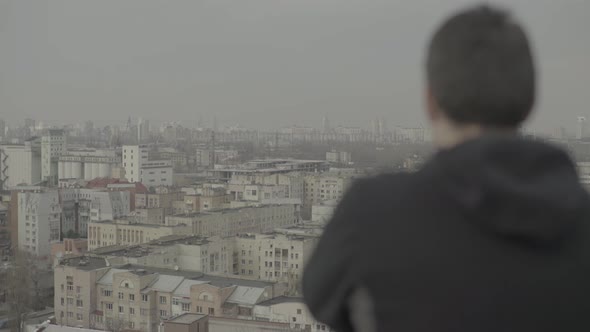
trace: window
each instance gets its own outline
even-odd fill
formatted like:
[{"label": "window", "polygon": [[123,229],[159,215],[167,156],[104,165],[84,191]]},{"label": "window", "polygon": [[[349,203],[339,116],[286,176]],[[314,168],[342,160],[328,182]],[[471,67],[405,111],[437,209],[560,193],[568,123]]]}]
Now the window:
[{"label": "window", "polygon": [[208,314],[213,316],[214,314],[214,308],[209,308],[208,310]]},{"label": "window", "polygon": [[166,297],[162,296],[160,296],[160,304],[166,304],[167,302]]},{"label": "window", "polygon": [[82,321],[83,319],[83,315],[81,314],[77,314],[76,317],[78,321]]},{"label": "window", "polygon": [[148,309],[141,308],[140,311],[140,315],[143,316],[147,316],[149,311],[148,310]]},{"label": "window", "polygon": [[204,295],[203,298],[204,301],[208,301],[209,300],[208,295]]},{"label": "window", "polygon": [[190,310],[190,303],[182,303],[182,311],[184,311],[189,312]]},{"label": "window", "polygon": [[105,306],[107,310],[113,310],[113,304],[111,303],[106,303]]},{"label": "window", "polygon": [[61,284],[61,290],[63,293],[64,289],[64,284]]},{"label": "window", "polygon": [[67,314],[68,318],[73,318],[73,312],[68,312]]},{"label": "window", "polygon": [[119,308],[119,313],[124,313],[124,307],[122,306],[117,307]]},{"label": "window", "polygon": [[165,310],[160,310],[160,317],[167,317],[167,311]]},{"label": "window", "polygon": [[131,307],[129,309],[129,314],[131,315],[135,315],[135,309]]},{"label": "window", "polygon": [[245,269],[242,269],[241,272],[241,274],[245,274]]},{"label": "window", "polygon": [[326,330],[326,326],[324,325],[322,325],[321,328],[322,331],[325,331]]},{"label": "window", "polygon": [[123,298],[124,300],[124,293],[120,292],[118,294],[118,298],[122,300]]},{"label": "window", "polygon": [[81,287],[79,286],[76,287],[76,292],[79,293],[81,292]]},{"label": "window", "polygon": [[296,322],[296,317],[292,317],[292,321],[295,322]]},{"label": "window", "polygon": [[172,304],[175,305],[179,305],[179,301],[178,298],[172,298]]},{"label": "window", "polygon": [[64,299],[62,296],[61,300],[61,304],[63,307],[64,303]]},{"label": "window", "polygon": [[241,264],[246,264],[246,261],[244,260],[240,261],[243,263]]},{"label": "window", "polygon": [[113,292],[111,291],[113,290],[103,290],[103,296],[107,297],[111,297]]},{"label": "window", "polygon": [[248,272],[249,275],[253,275],[253,270],[249,270],[249,274]]},{"label": "window", "polygon": [[142,301],[144,302],[148,302],[148,295],[146,294],[142,294]]},{"label": "window", "polygon": [[78,299],[76,302],[76,306],[79,307],[83,307],[83,300]]},{"label": "window", "polygon": [[301,309],[297,309],[297,314],[302,314],[302,310]]},{"label": "window", "polygon": [[129,300],[131,301],[135,301],[135,297],[134,294],[129,294]]},{"label": "window", "polygon": [[197,306],[196,309],[197,313],[203,313],[203,308],[201,306]]},{"label": "window", "polygon": [[67,301],[68,306],[69,305],[73,305],[73,298],[68,298]]}]

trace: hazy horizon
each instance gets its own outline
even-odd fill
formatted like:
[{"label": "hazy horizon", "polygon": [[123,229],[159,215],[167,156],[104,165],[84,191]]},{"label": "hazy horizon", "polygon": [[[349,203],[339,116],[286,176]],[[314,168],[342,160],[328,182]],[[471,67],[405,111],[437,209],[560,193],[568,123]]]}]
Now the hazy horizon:
[{"label": "hazy horizon", "polygon": [[[125,123],[128,117],[143,117],[155,123],[179,121],[193,127],[200,118],[210,122],[215,114],[220,123],[261,129],[288,125],[319,126],[324,115],[328,116],[332,125],[354,125],[364,127],[375,117],[385,117],[390,125],[415,126],[426,123],[422,110],[422,72],[423,51],[430,35],[443,18],[465,5],[480,2],[467,0],[438,1],[342,0],[157,1],[153,0],[101,1],[53,0],[49,2],[29,0],[5,0],[0,2],[0,117],[12,123],[30,117],[51,124],[82,122],[89,118],[99,125]],[[574,127],[577,115],[590,116],[590,109],[583,109],[590,80],[590,42],[584,32],[590,31],[590,1],[576,0],[556,2],[548,0],[489,1],[503,5],[525,24],[536,50],[540,76],[539,95],[535,115],[529,126],[547,131],[559,126]]]}]

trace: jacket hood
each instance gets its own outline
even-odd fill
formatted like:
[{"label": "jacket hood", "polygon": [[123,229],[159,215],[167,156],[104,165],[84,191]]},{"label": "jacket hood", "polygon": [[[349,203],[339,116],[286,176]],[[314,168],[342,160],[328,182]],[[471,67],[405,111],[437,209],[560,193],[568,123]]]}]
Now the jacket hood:
[{"label": "jacket hood", "polygon": [[580,184],[576,169],[569,157],[564,151],[545,143],[528,140],[515,136],[486,136],[467,142],[449,150],[439,152],[435,157],[435,163],[443,173],[442,177],[444,192],[466,215],[487,230],[507,239],[517,240],[521,243],[538,246],[559,246],[579,229],[587,214],[589,203],[587,191]]}]

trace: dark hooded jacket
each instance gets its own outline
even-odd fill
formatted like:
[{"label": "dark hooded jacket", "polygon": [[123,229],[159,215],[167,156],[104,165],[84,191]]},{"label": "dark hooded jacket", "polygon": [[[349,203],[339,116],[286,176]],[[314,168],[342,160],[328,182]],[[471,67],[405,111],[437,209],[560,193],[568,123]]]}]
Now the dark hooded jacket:
[{"label": "dark hooded jacket", "polygon": [[338,331],[392,331],[433,332],[440,331],[497,332],[590,331],[590,254],[589,201],[587,192],[579,183],[575,167],[565,152],[550,145],[513,136],[487,136],[467,142],[451,149],[437,153],[421,171],[411,174],[384,175],[357,181],[343,198],[306,268],[303,280],[304,299],[315,317]]}]

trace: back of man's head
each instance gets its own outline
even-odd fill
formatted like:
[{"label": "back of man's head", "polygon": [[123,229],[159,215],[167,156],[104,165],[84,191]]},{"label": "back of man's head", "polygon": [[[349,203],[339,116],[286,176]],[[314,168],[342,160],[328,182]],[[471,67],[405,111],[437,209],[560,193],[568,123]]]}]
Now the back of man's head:
[{"label": "back of man's head", "polygon": [[437,108],[449,119],[458,124],[472,124],[495,128],[516,128],[527,118],[533,106],[535,97],[535,72],[531,48],[523,28],[506,12],[485,6],[480,6],[457,14],[446,21],[434,35],[429,45],[426,63],[427,78],[431,96],[437,104]]}]

